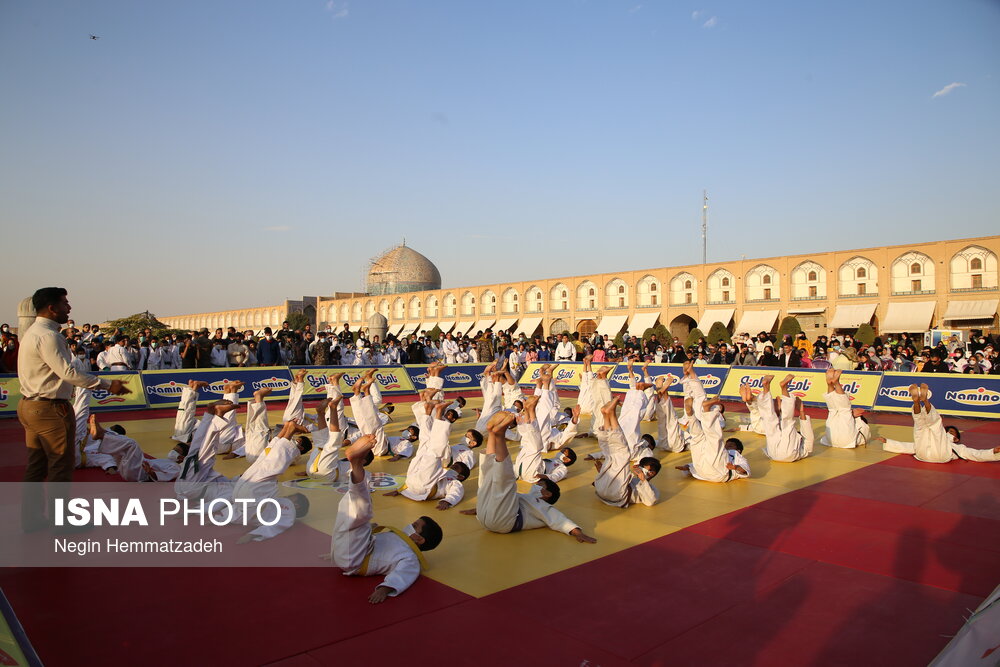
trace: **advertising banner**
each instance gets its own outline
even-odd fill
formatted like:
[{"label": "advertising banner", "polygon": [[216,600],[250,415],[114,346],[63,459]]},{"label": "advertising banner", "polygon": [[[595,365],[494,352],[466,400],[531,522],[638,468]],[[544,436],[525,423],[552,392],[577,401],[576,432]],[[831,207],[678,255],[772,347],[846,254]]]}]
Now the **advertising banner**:
[{"label": "advertising banner", "polygon": [[156,371],[142,371],[142,378],[149,407],[168,407],[177,405],[181,394],[190,379],[208,382],[209,386],[199,392],[199,404],[206,404],[222,398],[224,385],[229,382],[240,381],[245,384],[239,394],[242,400],[251,399],[255,390],[268,386],[272,391],[267,400],[287,400],[291,381],[288,368],[283,366],[270,367],[191,369],[180,369]]},{"label": "advertising banner", "polygon": [[[580,374],[583,368],[582,362],[560,362],[555,373],[554,380],[558,388],[578,390],[580,386]],[[520,385],[533,386],[539,375],[540,370],[544,363],[538,362],[531,362],[527,367],[518,382]],[[615,367],[614,363],[595,364],[591,368],[595,372],[604,367]]]},{"label": "advertising banner", "polygon": [[[478,390],[482,376],[487,364],[471,363],[467,364],[451,364],[440,375],[444,382],[443,391],[459,391]],[[406,365],[405,369],[409,376],[415,392],[426,388],[427,365]]]},{"label": "advertising banner", "polygon": [[[117,379],[125,382],[131,393],[121,396],[115,396],[104,390],[95,390],[92,394],[90,405],[91,411],[102,411],[128,409],[140,409],[148,407],[139,372],[100,372],[95,374],[112,380]],[[16,375],[1,375],[0,380],[0,417],[12,416],[16,415],[17,404],[21,397],[19,381]]]},{"label": "advertising banner", "polygon": [[292,367],[288,369],[291,378],[300,368],[306,369],[304,399],[325,395],[324,386],[329,383],[329,378],[337,373],[344,373],[339,383],[341,391],[346,395],[351,394],[353,386],[358,379],[372,369],[376,369],[374,377],[382,394],[387,396],[414,393],[414,387],[406,370],[401,366],[384,366],[380,367],[362,366],[305,366],[307,367]]},{"label": "advertising banner", "polygon": [[147,407],[147,401],[144,390],[141,374],[135,370],[131,372],[98,372],[94,374],[110,380],[120,380],[124,382],[131,393],[119,396],[114,395],[102,389],[93,390],[90,403],[91,411],[127,409],[141,409]]},{"label": "advertising banner", "polygon": [[[694,369],[700,380],[707,394],[711,396],[718,394],[727,377],[730,367],[723,365],[695,365]],[[683,395],[683,390],[681,380],[683,376],[682,364],[650,364],[646,371],[653,381],[660,376],[665,376],[669,386],[669,394],[675,396]],[[612,391],[622,392],[628,390],[628,368],[626,364],[618,364],[613,372],[609,376],[609,383]],[[643,367],[637,364],[633,368],[634,373],[639,375],[638,381],[642,381]]]},{"label": "advertising banner", "polygon": [[939,413],[946,415],[976,417],[1000,418],[1000,377],[983,375],[931,373],[905,373],[885,372],[883,376],[875,406],[876,411],[910,412],[913,408],[908,386],[912,384],[928,384],[930,400]]},{"label": "advertising banner", "polygon": [[16,415],[17,405],[21,397],[19,381],[17,375],[0,375],[0,416],[7,417]]},{"label": "advertising banner", "polygon": [[[787,368],[781,367],[745,367],[735,366],[730,369],[720,397],[727,400],[741,400],[739,392],[740,385],[749,385],[755,395],[760,393],[762,386],[761,378],[769,374],[775,376],[771,386],[771,392],[774,397],[780,394],[779,381],[790,373],[795,375],[789,386],[789,394],[801,398],[804,404],[815,406],[826,406],[824,395],[827,391],[825,371],[821,369]],[[870,409],[874,403],[882,373],[878,372],[845,371],[841,377],[841,382],[855,407]]]}]

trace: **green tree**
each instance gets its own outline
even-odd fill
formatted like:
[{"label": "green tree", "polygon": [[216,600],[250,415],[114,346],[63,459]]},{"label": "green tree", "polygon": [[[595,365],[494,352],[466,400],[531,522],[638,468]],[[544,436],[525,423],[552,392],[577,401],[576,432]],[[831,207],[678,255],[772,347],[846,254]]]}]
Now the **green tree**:
[{"label": "green tree", "polygon": [[670,333],[663,324],[658,323],[654,327],[646,329],[642,336],[643,341],[648,341],[652,335],[656,335],[658,341],[662,344],[666,341],[673,341]]},{"label": "green tree", "polygon": [[713,323],[706,337],[706,341],[710,343],[715,343],[724,342],[728,344],[732,343],[731,335],[725,325],[721,322],[717,322]]},{"label": "green tree", "polygon": [[868,345],[872,345],[876,336],[874,330],[871,325],[867,323],[863,323],[857,330],[854,337],[858,341]]},{"label": "green tree", "polygon": [[786,334],[794,337],[803,331],[796,317],[792,316],[786,316],[781,322],[779,326],[777,338],[780,342]]},{"label": "green tree", "polygon": [[312,324],[309,318],[301,312],[293,312],[288,314],[285,320],[288,321],[290,327],[293,331],[297,330],[302,331],[307,324]]},{"label": "green tree", "polygon": [[685,347],[690,347],[697,344],[699,339],[705,337],[705,335],[700,329],[696,327],[690,331],[687,339],[685,343]]},{"label": "green tree", "polygon": [[128,337],[133,337],[139,334],[144,329],[149,328],[155,335],[160,336],[167,333],[173,333],[181,331],[171,329],[165,324],[156,319],[155,315],[147,311],[132,315],[128,317],[112,320],[101,326],[108,334],[116,328],[120,328]]}]

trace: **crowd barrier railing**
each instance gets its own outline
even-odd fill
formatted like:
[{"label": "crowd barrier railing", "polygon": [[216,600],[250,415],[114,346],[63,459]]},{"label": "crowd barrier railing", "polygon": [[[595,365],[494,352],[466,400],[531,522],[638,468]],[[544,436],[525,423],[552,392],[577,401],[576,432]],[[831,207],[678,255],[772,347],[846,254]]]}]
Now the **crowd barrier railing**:
[{"label": "crowd barrier railing", "polygon": [[[390,366],[327,366],[188,369],[132,372],[105,372],[98,375],[125,381],[132,392],[123,396],[114,396],[105,391],[95,391],[90,403],[93,412],[177,406],[182,390],[192,378],[209,383],[199,394],[199,405],[222,398],[225,383],[239,380],[244,383],[239,395],[246,401],[261,387],[272,388],[268,400],[287,400],[293,374],[302,367],[307,371],[305,397],[316,397],[323,394],[322,388],[333,374],[342,372],[341,389],[347,395],[361,375],[375,367],[375,378],[383,395],[394,396],[410,394],[426,387],[427,365]],[[841,382],[855,406],[876,411],[907,412],[912,408],[908,387],[912,384],[926,383],[934,406],[943,415],[999,419],[1000,415],[1000,377],[987,375],[938,374],[844,371]],[[740,400],[740,386],[749,385],[755,394],[760,391],[762,375],[775,375],[772,392],[777,394],[779,381],[790,372],[794,376],[788,389],[808,406],[825,407],[826,382],[823,369],[699,365],[694,368],[708,395],[728,400]],[[487,364],[474,363],[450,365],[443,373],[444,391],[477,391]],[[0,417],[14,417],[21,394],[16,375],[0,375]],[[666,376],[671,396],[683,395],[681,364],[649,364],[647,371],[651,378]],[[556,370],[555,383],[560,390],[579,390],[583,362],[562,362]],[[626,363],[593,364],[593,370],[612,366],[607,378],[613,391],[622,392],[628,388],[628,369]],[[533,386],[542,364],[533,361],[520,375],[519,384],[525,387]],[[642,374],[642,366],[636,365],[633,372]]]},{"label": "crowd barrier railing", "polygon": [[[897,412],[908,412],[912,407],[908,387],[912,384],[927,383],[935,408],[943,415],[1000,419],[1000,376],[978,375],[845,371],[841,377],[841,382],[854,405],[867,410]],[[789,393],[802,399],[806,406],[825,407],[826,382],[824,369],[699,365],[694,368],[708,395],[732,401],[741,401],[740,386],[749,385],[756,395],[761,389],[763,375],[775,375],[771,392],[779,393],[778,383],[789,373],[794,376],[789,385]],[[670,384],[670,394],[676,396],[683,394],[680,380],[682,376],[681,364],[650,364],[646,370],[652,379],[665,374]],[[555,382],[560,389],[579,390],[582,362],[562,362],[556,370]],[[612,391],[623,392],[628,388],[628,369],[626,364],[593,364],[593,370],[611,365],[615,367],[608,375]],[[533,386],[543,363],[533,362],[527,366],[519,381],[522,386]],[[634,365],[633,372],[642,374],[642,365]]]},{"label": "crowd barrier railing", "polygon": [[[304,397],[311,398],[324,395],[323,387],[335,373],[343,373],[340,383],[341,390],[348,395],[359,377],[376,367],[375,378],[383,395],[390,396],[411,394],[425,387],[427,365],[391,366],[283,366],[242,368],[238,367],[150,371],[102,372],[95,374],[125,381],[131,392],[122,396],[115,396],[100,390],[93,392],[91,411],[176,407],[189,380],[194,379],[209,383],[199,393],[198,405],[204,405],[223,398],[225,384],[238,380],[244,384],[239,393],[241,399],[248,401],[259,388],[267,387],[273,390],[266,400],[281,401],[288,399],[293,374],[301,368],[306,370]],[[457,364],[448,367],[442,374],[445,391],[477,390],[486,364]],[[0,375],[0,417],[14,417],[21,394],[17,375]]]}]

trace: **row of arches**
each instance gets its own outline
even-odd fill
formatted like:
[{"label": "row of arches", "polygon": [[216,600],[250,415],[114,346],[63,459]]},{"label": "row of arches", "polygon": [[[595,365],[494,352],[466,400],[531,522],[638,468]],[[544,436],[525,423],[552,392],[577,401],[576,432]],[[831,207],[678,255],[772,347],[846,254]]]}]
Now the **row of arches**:
[{"label": "row of arches", "polygon": [[[617,276],[601,285],[587,279],[574,286],[561,281],[546,289],[533,285],[522,294],[511,287],[498,293],[492,289],[455,291],[438,294],[390,297],[328,304],[321,307],[318,318],[323,322],[363,322],[377,311],[390,320],[477,317],[539,313],[696,305],[703,297],[707,304],[736,303],[739,288],[746,302],[821,299],[827,298],[832,284],[838,297],[877,296],[880,289],[879,267],[869,258],[859,254],[845,261],[834,271],[813,260],[802,261],[792,269],[784,285],[780,271],[765,263],[757,264],[742,277],[742,288],[734,272],[719,267],[705,278],[704,285],[690,272],[679,272],[664,285],[654,275],[644,275],[633,286]],[[950,262],[950,288],[956,291],[997,288],[997,255],[980,246],[969,246],[954,255]],[[934,261],[924,253],[910,251],[899,256],[890,264],[888,277],[892,294],[926,293],[936,291],[936,269]]]},{"label": "row of arches", "polygon": [[219,328],[225,329],[231,326],[239,330],[251,329],[258,330],[264,327],[279,328],[285,316],[283,311],[276,309],[255,309],[246,311],[238,311],[209,315],[199,315],[171,318],[165,318],[165,323],[174,328],[185,330],[197,330],[203,328],[213,330]]}]

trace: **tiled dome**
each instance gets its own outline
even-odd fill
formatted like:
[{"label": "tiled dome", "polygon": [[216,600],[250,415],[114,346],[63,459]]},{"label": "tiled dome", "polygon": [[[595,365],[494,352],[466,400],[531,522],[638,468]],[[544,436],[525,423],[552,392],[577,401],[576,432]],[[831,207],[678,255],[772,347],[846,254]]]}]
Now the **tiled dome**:
[{"label": "tiled dome", "polygon": [[391,249],[372,261],[367,280],[367,293],[374,295],[379,295],[441,289],[441,278],[437,267],[423,255],[404,245],[400,245]]}]

